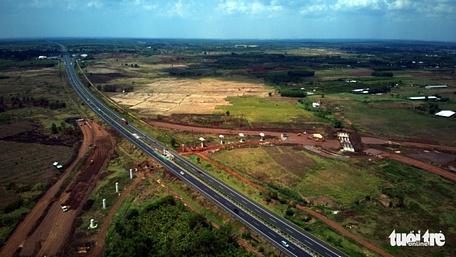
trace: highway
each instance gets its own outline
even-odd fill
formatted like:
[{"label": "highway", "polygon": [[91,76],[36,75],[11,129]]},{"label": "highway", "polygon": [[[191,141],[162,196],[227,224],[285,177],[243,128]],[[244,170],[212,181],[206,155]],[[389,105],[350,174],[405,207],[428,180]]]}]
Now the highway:
[{"label": "highway", "polygon": [[[97,97],[93,96],[86,86],[81,82],[74,68],[74,62],[64,46],[59,44],[62,49],[63,63],[71,85],[84,102],[90,108],[107,123],[129,140],[140,149],[153,158],[161,165],[173,173],[202,194],[207,197],[247,226],[261,235],[282,251],[289,256],[347,256],[332,247],[263,207],[253,202],[247,197],[221,182],[217,179],[199,168],[181,156],[170,151],[174,158],[172,161],[165,158],[154,149],[165,149],[165,147],[158,142],[147,135],[137,128],[130,124],[123,124],[121,121],[122,117],[103,104]],[[286,242],[284,247],[282,241]]]}]

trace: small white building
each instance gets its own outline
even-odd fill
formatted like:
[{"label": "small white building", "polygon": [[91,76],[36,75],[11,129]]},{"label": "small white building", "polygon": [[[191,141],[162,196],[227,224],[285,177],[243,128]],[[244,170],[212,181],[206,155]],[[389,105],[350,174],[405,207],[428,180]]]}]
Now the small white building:
[{"label": "small white building", "polygon": [[426,100],[427,97],[427,100],[440,100],[435,96],[415,96],[413,97],[407,97],[408,100],[424,100],[422,101]]},{"label": "small white building", "polygon": [[435,89],[448,88],[448,85],[429,85],[424,87],[427,89]]},{"label": "small white building", "polygon": [[448,118],[454,115],[455,113],[454,111],[448,110],[444,110],[440,111],[434,114],[437,116],[444,117]]}]

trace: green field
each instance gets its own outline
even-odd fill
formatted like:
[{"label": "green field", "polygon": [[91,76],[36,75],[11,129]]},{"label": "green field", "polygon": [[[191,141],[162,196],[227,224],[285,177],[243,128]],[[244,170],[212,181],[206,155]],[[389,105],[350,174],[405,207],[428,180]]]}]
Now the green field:
[{"label": "green field", "polygon": [[[296,192],[309,199],[317,198],[309,202],[325,213],[331,218],[345,226],[351,226],[355,228],[352,232],[395,254],[410,256],[418,253],[418,249],[404,250],[387,247],[389,234],[394,229],[404,231],[416,229],[441,231],[446,235],[447,243],[444,248],[431,248],[421,249],[431,255],[441,253],[445,256],[451,256],[455,253],[452,247],[456,242],[455,219],[450,215],[456,211],[456,203],[454,199],[456,192],[451,183],[437,176],[428,174],[423,171],[390,161],[382,160],[373,162],[349,160],[325,159],[314,154],[288,147],[275,147],[270,149],[280,149],[284,156],[275,154],[268,148],[257,148],[239,149],[228,151],[219,151],[211,156],[211,158],[262,185],[275,185]],[[283,159],[295,159],[292,170],[289,163],[283,163]],[[298,201],[299,199],[290,199],[289,194],[283,194],[279,189],[279,196],[286,197],[291,200]],[[385,205],[380,201],[383,196],[389,204]],[[305,227],[310,225],[297,219],[299,223]],[[261,170],[261,180],[255,178]],[[332,214],[333,210],[341,211],[336,215]],[[272,204],[270,208],[278,208]]]},{"label": "green field", "polygon": [[250,123],[255,122],[292,122],[298,118],[303,119],[309,122],[314,122],[318,120],[313,115],[306,111],[298,108],[296,102],[292,101],[278,101],[266,98],[248,97],[230,97],[226,100],[230,101],[231,106],[219,106],[215,108],[219,110],[223,113],[229,112],[230,116],[239,117],[243,117],[249,121]]}]

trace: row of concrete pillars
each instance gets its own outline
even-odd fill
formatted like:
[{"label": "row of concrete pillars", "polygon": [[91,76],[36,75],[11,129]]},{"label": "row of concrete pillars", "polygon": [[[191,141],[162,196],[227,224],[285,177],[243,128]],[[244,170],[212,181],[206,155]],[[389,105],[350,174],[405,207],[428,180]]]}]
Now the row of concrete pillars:
[{"label": "row of concrete pillars", "polygon": [[[94,224],[94,219],[91,219],[89,228],[95,228],[98,226]],[[119,193],[119,183],[117,182],[115,182],[115,192],[118,193]],[[107,205],[106,204],[106,199],[102,199],[102,208],[105,209],[106,209]],[[133,169],[129,169],[130,179],[133,179]],[[137,170],[135,167],[135,172],[137,172]]]}]

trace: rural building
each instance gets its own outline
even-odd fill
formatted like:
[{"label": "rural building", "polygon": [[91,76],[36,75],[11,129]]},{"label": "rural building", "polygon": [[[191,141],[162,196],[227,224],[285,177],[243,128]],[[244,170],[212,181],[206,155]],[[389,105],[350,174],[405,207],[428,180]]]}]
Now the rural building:
[{"label": "rural building", "polygon": [[408,100],[416,101],[417,100],[436,100],[434,101],[441,100],[435,96],[415,96],[413,97],[407,97]]},{"label": "rural building", "polygon": [[356,89],[352,90],[352,93],[357,94],[369,94],[369,88],[365,89]]},{"label": "rural building", "polygon": [[435,89],[448,88],[448,85],[429,85],[424,87],[427,89]]},{"label": "rural building", "polygon": [[437,116],[444,117],[448,118],[454,115],[455,113],[454,111],[448,110],[444,110],[440,111],[434,114]]}]

